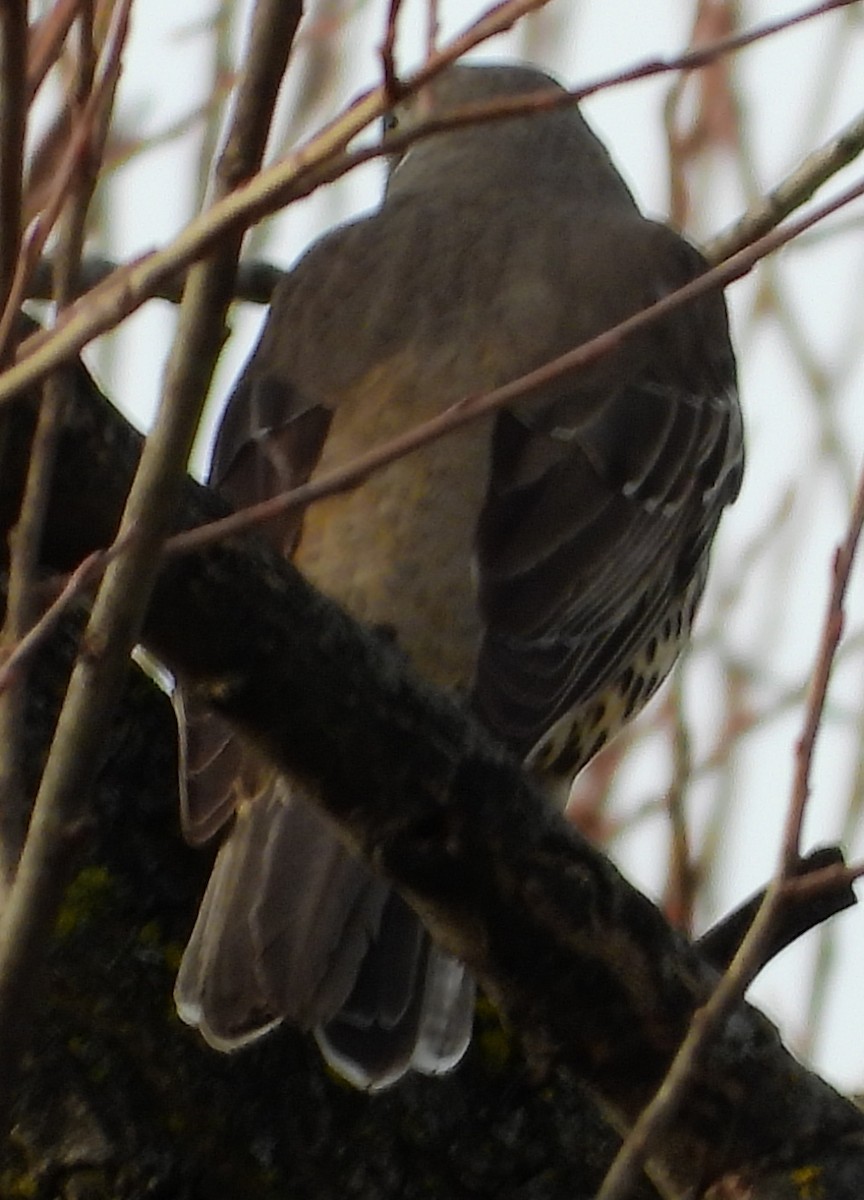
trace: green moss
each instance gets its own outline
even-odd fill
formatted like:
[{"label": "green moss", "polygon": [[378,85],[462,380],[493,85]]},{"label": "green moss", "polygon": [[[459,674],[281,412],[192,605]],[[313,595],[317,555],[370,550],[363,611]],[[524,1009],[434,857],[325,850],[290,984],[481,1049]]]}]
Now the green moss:
[{"label": "green moss", "polygon": [[110,1180],[102,1170],[88,1169],[74,1172],[65,1182],[62,1191],[63,1200],[109,1200],[115,1194]]},{"label": "green moss", "polygon": [[161,924],[157,921],[149,921],[139,929],[137,937],[140,946],[151,954],[155,952],[169,972],[175,974],[179,968],[184,948],[179,942],[172,940],[166,940]]},{"label": "green moss", "polygon": [[150,921],[140,928],[138,934],[138,939],[141,944],[148,948],[160,948],[162,937],[160,928],[158,922],[154,921]]},{"label": "green moss", "polygon": [[106,868],[99,866],[89,866],[82,869],[69,885],[57,917],[55,929],[58,938],[66,938],[83,926],[106,913],[115,894],[115,886],[111,874]]},{"label": "green moss", "polygon": [[792,1173],[792,1179],[799,1197],[803,1200],[825,1200],[826,1194],[822,1177],[823,1173],[820,1167],[812,1165],[806,1165],[796,1169]]},{"label": "green moss", "polygon": [[16,1174],[11,1171],[5,1171],[0,1174],[0,1196],[5,1200],[21,1200],[36,1196],[38,1189],[38,1184],[31,1174]]},{"label": "green moss", "polygon": [[495,1074],[505,1070],[512,1064],[516,1047],[511,1034],[502,1024],[496,1009],[485,997],[479,996],[475,1011],[476,1019],[475,1040],[485,1067]]}]

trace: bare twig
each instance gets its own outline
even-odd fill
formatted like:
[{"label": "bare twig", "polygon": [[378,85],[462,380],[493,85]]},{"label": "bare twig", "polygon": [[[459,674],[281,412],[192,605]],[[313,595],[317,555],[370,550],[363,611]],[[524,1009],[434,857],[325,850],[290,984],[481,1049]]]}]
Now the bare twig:
[{"label": "bare twig", "polygon": [[665,798],[670,830],[669,862],[662,909],[673,925],[691,935],[700,871],[698,862],[694,857],[687,812],[688,789],[693,777],[692,745],[689,730],[685,720],[680,669],[672,681],[667,705],[672,731],[671,735],[673,758],[672,778]]},{"label": "bare twig", "polygon": [[[831,588],[808,699],[802,734],[796,747],[796,770],[777,873],[750,929],[731,964],[706,1005],[695,1014],[690,1029],[660,1089],[635,1123],[602,1186],[596,1200],[624,1200],[643,1162],[675,1118],[695,1076],[697,1065],[712,1037],[716,1035],[765,960],[765,951],[787,890],[820,887],[822,871],[804,880],[792,880],[800,859],[800,832],[809,789],[809,771],[833,664],[842,631],[844,600],[864,521],[864,473],[862,469],[846,536],[834,555]],[[846,882],[857,874],[843,867]]]},{"label": "bare twig", "polygon": [[397,35],[399,14],[402,4],[402,0],[389,0],[388,12],[380,55],[382,64],[383,82],[385,91],[392,105],[399,100],[401,87],[395,61],[395,48]]},{"label": "bare twig", "polygon": [[832,670],[844,625],[844,600],[864,521],[864,470],[861,471],[855,496],[848,531],[844,540],[835,552],[832,573],[832,585],[821,633],[815,666],[812,675],[802,731],[796,747],[793,789],[784,835],[783,851],[786,875],[800,856],[800,836],[809,790],[809,780],[814,748],[820,726]]},{"label": "bare twig", "polygon": [[[0,377],[0,402],[35,382],[61,362],[75,356],[83,346],[133,312],[161,286],[236,228],[245,228],[288,203],[345,174],[349,170],[386,152],[378,146],[347,152],[347,142],[390,107],[385,89],[381,86],[355,101],[349,109],[283,162],[265,170],[191,222],[170,245],[126,266],[80,301],[56,330],[27,339],[17,365]],[[546,93],[488,105],[472,105],[441,119],[420,123],[404,135],[404,145],[444,129],[569,104],[608,87],[678,69],[696,69],[727,53],[858,0],[832,0],[741,35],[673,58],[656,59],[596,81],[569,94]],[[543,6],[548,0],[507,0],[428,60],[422,69],[402,81],[404,93],[410,93],[475,45],[512,26],[523,14]],[[388,144],[387,153],[404,146],[396,137]]]},{"label": "bare twig", "polygon": [[26,83],[27,31],[27,0],[6,0],[0,7],[0,232],[0,311],[4,305],[11,286],[17,260],[21,233],[22,172],[27,109]]},{"label": "bare twig", "polygon": [[[668,148],[670,197],[668,218],[675,229],[688,227],[691,204],[686,175],[686,166],[708,148],[740,142],[740,106],[737,102],[731,78],[731,61],[727,58],[710,65],[697,76],[683,73],[673,81],[664,104],[664,124]],[[690,43],[694,46],[733,35],[742,18],[740,6],[732,0],[697,0]],[[689,96],[693,103],[683,103]]]},{"label": "bare twig", "polygon": [[[0,6],[0,312],[5,305],[13,284],[21,237],[22,172],[27,110],[26,94],[27,4],[22,0],[12,0]],[[24,826],[21,801],[20,764],[15,738],[8,736],[20,727],[19,713],[4,714],[5,705],[0,703],[0,909],[13,871]],[[9,595],[0,641],[0,653],[5,654],[20,634],[18,592]],[[14,530],[10,534],[10,556],[20,563],[27,552]],[[13,347],[0,342],[0,365],[4,365],[13,355]],[[20,568],[15,574],[21,578]]]},{"label": "bare twig", "polygon": [[[218,5],[208,19],[209,33],[207,48],[210,57],[207,67],[210,78],[209,90],[203,103],[182,117],[176,124],[162,130],[155,140],[163,142],[190,128],[203,126],[196,155],[196,167],[193,174],[196,181],[196,193],[193,211],[199,211],[207,203],[212,163],[216,159],[225,123],[225,107],[233,89],[234,69],[234,18],[237,6],[225,3]],[[164,298],[180,301],[186,276],[175,281],[172,295]]]},{"label": "bare twig", "polygon": [[106,114],[110,112],[120,72],[122,51],[128,27],[128,16],[132,0],[124,0],[116,8],[112,34],[109,38],[99,79],[93,88],[78,121],[74,124],[59,166],[49,202],[29,231],[17,261],[15,273],[0,323],[0,348],[4,345],[13,328],[24,297],[30,272],[38,260],[63,207],[73,178],[79,169],[82,156],[86,154],[90,140]]},{"label": "bare twig", "polygon": [[[783,904],[778,913],[764,959],[759,965],[760,970],[773,958],[800,937],[837,914],[854,906],[856,899],[852,884],[856,876],[855,869],[846,866],[841,849],[837,846],[822,846],[796,862],[794,875],[785,881],[783,888]],[[719,970],[724,970],[730,965],[765,898],[766,888],[739,905],[695,942],[703,954]],[[807,884],[800,890],[795,886],[800,882]]]},{"label": "bare twig", "polygon": [[[245,258],[239,265],[235,281],[234,300],[262,305],[269,304],[275,287],[284,272],[268,261]],[[96,255],[88,254],[82,259],[76,281],[76,297],[101,284],[120,269],[116,261]],[[53,292],[53,260],[51,256],[40,259],[30,278],[27,291],[29,299],[50,299]],[[187,271],[182,271],[179,275],[166,278],[152,297],[178,303],[181,299]]]},{"label": "bare twig", "polygon": [[32,100],[43,81],[45,76],[56,60],[60,50],[79,11],[79,0],[57,0],[40,20],[32,26],[27,68],[27,81],[29,97]]},{"label": "bare twig", "polygon": [[848,885],[864,876],[864,863],[839,864],[827,866],[808,874],[789,878],[784,881],[782,890],[784,895],[804,899],[808,899]]},{"label": "bare twig", "polygon": [[0,673],[0,694],[15,681],[16,675],[34,652],[52,633],[61,617],[74,601],[93,588],[108,566],[133,540],[135,531],[129,530],[106,550],[95,551],[87,556],[66,579],[60,592],[38,620],[21,639],[3,663]]},{"label": "bare twig", "polygon": [[818,189],[844,167],[856,159],[864,150],[864,112],[843,128],[839,133],[806,157],[794,171],[775,188],[770,191],[729,230],[715,238],[702,249],[710,260],[719,262],[774,227],[813,196]]},{"label": "bare twig", "polygon": [[[2,638],[4,646],[15,647],[33,623],[34,587],[68,380],[67,372],[60,370],[47,380],[35,431],[19,518],[11,535],[8,598]],[[21,659],[14,686],[0,692],[0,776],[4,782],[0,845],[0,892],[11,883],[24,840],[29,798],[24,794],[21,757],[25,723],[26,682]],[[59,311],[71,300],[83,243],[87,213],[98,174],[117,78],[114,70],[110,87],[101,94],[102,111],[93,110],[86,152],[76,161],[76,173],[70,180],[54,266],[54,301]],[[69,109],[84,112],[94,82],[95,60],[92,34],[93,0],[79,0],[79,50]],[[121,28],[119,45],[126,35]]]},{"label": "bare twig", "polygon": [[426,48],[427,56],[430,56],[436,52],[440,27],[439,0],[427,0],[426,43]]},{"label": "bare twig", "polygon": [[[99,752],[158,569],[158,550],[172,517],[212,371],[221,347],[225,315],[233,289],[233,271],[241,244],[239,230],[212,259],[190,272],[156,423],[145,447],[120,525],[120,537],[135,535],[109,565],[98,592],[58,723],[15,881],[0,920],[0,1128],[6,1125],[17,1065],[28,1039],[34,987],[52,922],[74,864],[68,845],[70,834],[86,816],[89,787],[99,761]],[[247,66],[242,75],[231,132],[219,166],[219,190],[224,193],[258,168],[301,7],[281,0],[257,0]]]}]

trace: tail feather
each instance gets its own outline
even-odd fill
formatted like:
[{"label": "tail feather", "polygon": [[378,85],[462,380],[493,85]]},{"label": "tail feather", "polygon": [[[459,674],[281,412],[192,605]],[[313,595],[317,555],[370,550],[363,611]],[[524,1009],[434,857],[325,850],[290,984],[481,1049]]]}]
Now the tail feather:
[{"label": "tail feather", "polygon": [[470,1042],[472,1032],[476,989],[473,979],[460,962],[431,943],[427,966],[423,1007],[423,1018],[411,1062],[412,1068],[426,1074],[441,1074],[455,1067],[463,1056]]},{"label": "tail feather", "polygon": [[[435,947],[414,916],[409,914],[418,927],[419,943],[418,969],[408,1005],[394,1023],[388,1024],[368,1008],[361,1013],[350,1002],[334,1021],[316,1030],[316,1039],[327,1062],[355,1086],[369,1090],[379,1090],[392,1084],[411,1068],[426,1074],[441,1074],[455,1067],[464,1054],[471,1039],[475,988],[472,980],[461,964]],[[392,960],[382,955],[381,966],[392,965]],[[376,956],[373,948],[366,963]],[[402,906],[402,902],[395,894],[392,899]]]},{"label": "tail feather", "polygon": [[387,1086],[412,1067],[431,1074],[443,1071],[457,1063],[471,1038],[473,987],[461,965],[433,947],[417,916],[395,892],[346,850],[325,819],[292,782],[274,775],[251,802],[241,804],[219,851],[176,982],[175,998],[179,1015],[219,1050],[233,1050],[259,1037],[284,1020],[314,1031],[324,1054],[334,1068],[358,1086],[371,1089]]},{"label": "tail feather", "polygon": [[307,1029],[332,1018],[350,995],[360,964],[377,933],[389,889],[343,849],[312,806],[293,796],[287,782],[276,778],[268,792],[238,810],[234,824],[222,844],[176,981],[175,996],[180,1017],[199,1028],[205,1039],[222,1050],[240,1046],[285,1019]]}]

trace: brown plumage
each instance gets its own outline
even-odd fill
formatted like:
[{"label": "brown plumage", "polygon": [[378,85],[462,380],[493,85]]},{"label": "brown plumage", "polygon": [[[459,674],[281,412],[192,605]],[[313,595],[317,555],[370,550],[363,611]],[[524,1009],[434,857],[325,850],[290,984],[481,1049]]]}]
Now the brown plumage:
[{"label": "brown plumage", "polygon": [[[668,672],[688,632],[704,584],[711,542],[724,506],[738,493],[743,461],[741,420],[723,297],[712,293],[645,330],[598,364],[385,468],[352,492],[275,522],[266,532],[319,587],[400,645],[419,670],[438,685],[463,690],[487,726],[542,774],[572,776],[642,705]],[[278,288],[261,340],[230,399],[216,442],[211,479],[236,506],[249,504],[334,467],[455,402],[518,377],[687,282],[705,268],[699,254],[670,230],[643,219],[603,148],[574,107],[437,135],[414,145],[394,168],[380,210],[321,239],[299,262]],[[293,781],[278,778],[215,717],[192,710],[181,723],[188,776],[183,822],[193,842],[227,830],[176,987],[180,1013],[222,1048],[242,1043],[284,1018],[314,1030],[330,1061],[360,1086],[383,1086],[411,1067],[434,1072],[458,1062],[470,1036],[473,989],[461,966],[434,948],[407,905],[347,853]],[[441,110],[472,100],[555,88],[546,75],[524,67],[456,67],[430,86],[419,102]]]}]

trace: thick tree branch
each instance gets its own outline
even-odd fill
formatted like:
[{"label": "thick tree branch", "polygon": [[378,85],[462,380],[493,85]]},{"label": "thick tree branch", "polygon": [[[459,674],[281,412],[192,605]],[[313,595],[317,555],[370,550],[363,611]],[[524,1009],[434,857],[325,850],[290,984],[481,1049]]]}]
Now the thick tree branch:
[{"label": "thick tree branch", "polygon": [[[514,763],[453,702],[414,680],[398,656],[307,586],[293,569],[251,539],[238,538],[169,560],[158,579],[143,635],[149,646],[248,734],[279,766],[306,776],[346,838],[406,894],[442,942],[466,959],[521,1036],[537,1069],[565,1065],[587,1080],[618,1127],[630,1125],[656,1088],[716,978],[705,962],[611,866],[554,813]],[[730,1175],[747,1179],[753,1198],[781,1194],[761,1187],[762,1173],[840,1156],[856,1182],[854,1189],[828,1191],[834,1197],[858,1195],[864,1183],[864,1152],[844,1137],[864,1135],[863,1116],[787,1055],[770,1023],[754,1010],[740,1003],[699,1059],[685,1109],[650,1165],[654,1178],[675,1195]],[[82,371],[59,464],[43,553],[46,566],[63,570],[111,537],[138,450],[138,437],[93,391]],[[183,490],[183,525],[213,517],[219,501],[190,481]],[[15,470],[3,470],[0,519],[14,511]],[[27,413],[22,409],[7,413],[14,436]]]}]

